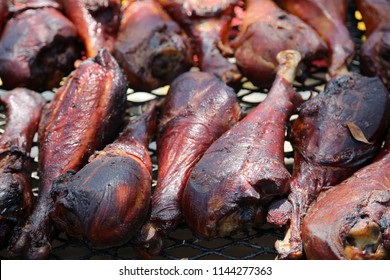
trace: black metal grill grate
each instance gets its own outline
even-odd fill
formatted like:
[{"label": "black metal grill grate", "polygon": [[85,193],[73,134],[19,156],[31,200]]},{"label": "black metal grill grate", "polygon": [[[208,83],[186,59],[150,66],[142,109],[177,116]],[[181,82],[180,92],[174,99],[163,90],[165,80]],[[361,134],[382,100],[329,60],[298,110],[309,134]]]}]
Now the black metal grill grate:
[{"label": "black metal grill grate", "polygon": [[[230,237],[213,239],[209,241],[197,240],[186,226],[182,224],[164,240],[162,253],[154,259],[275,259],[276,253],[274,242],[283,237],[283,232],[269,225]],[[53,242],[50,259],[135,259],[139,258],[130,243],[117,248],[98,250],[91,248],[77,241],[60,234]],[[240,101],[243,112],[249,111],[266,97],[267,89],[259,89],[244,78],[240,87],[237,91],[237,95]],[[301,82],[296,81],[293,86],[307,99],[311,94],[322,91],[326,83],[325,78],[326,69],[320,68],[312,68],[309,76]],[[165,95],[169,88],[165,87],[147,93],[143,92],[133,92],[130,88],[128,93],[129,107],[129,116],[133,117],[141,113],[141,108],[144,103],[157,97]],[[348,27],[357,46],[356,58],[351,63],[351,70],[359,73],[359,63],[357,59],[363,31],[358,30],[357,25],[358,21],[355,17],[355,7],[351,1],[347,19]],[[36,141],[30,156],[33,158],[32,169],[32,177],[33,185],[37,186],[39,179],[36,172],[38,150]],[[288,168],[292,171],[293,158],[292,149],[288,141],[286,141],[285,150],[285,161]],[[154,179],[156,178],[158,168],[156,162],[156,145],[153,141],[150,146],[150,152],[153,163]],[[6,122],[4,112],[2,108],[0,115],[0,133],[3,133],[3,129]],[[47,92],[42,94],[49,100],[53,97],[53,93]],[[6,250],[1,250],[0,259],[6,259]],[[33,193],[37,196],[38,190],[36,186]],[[152,187],[156,185],[155,179]]]}]

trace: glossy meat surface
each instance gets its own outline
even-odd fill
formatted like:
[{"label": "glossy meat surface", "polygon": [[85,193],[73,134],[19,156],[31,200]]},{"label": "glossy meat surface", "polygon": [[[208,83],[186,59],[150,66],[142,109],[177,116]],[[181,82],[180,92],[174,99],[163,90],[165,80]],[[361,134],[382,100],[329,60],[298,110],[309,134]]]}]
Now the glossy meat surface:
[{"label": "glossy meat surface", "polygon": [[347,71],[346,68],[352,59],[355,50],[355,46],[351,38],[348,30],[346,24],[347,0],[280,0],[287,11],[297,16],[314,28],[328,45],[329,53],[329,59],[328,74],[330,78],[338,75],[343,74]]},{"label": "glossy meat surface", "polygon": [[158,254],[162,245],[162,238],[167,236],[182,220],[180,203],[183,190],[193,167],[210,145],[238,121],[240,110],[238,102],[234,91],[212,75],[204,72],[190,72],[181,75],[173,82],[163,104],[157,142],[159,171],[158,172],[157,184],[152,197],[150,220],[143,227],[136,241],[138,249],[143,256],[148,257]]},{"label": "glossy meat surface", "polygon": [[285,194],[288,190],[288,182],[290,175],[284,164],[284,144],[286,124],[290,116],[301,101],[300,97],[291,86],[300,57],[297,51],[286,51],[278,55],[280,65],[276,79],[266,99],[236,125],[225,133],[210,146],[193,169],[185,187],[181,203],[183,214],[188,225],[195,235],[201,238],[209,238],[217,236],[226,236],[257,223],[259,216],[263,214],[259,207],[267,203],[276,196]]},{"label": "glossy meat surface", "polygon": [[190,36],[193,42],[195,51],[198,56],[198,65],[201,71],[207,72],[216,76],[229,85],[235,85],[241,78],[241,74],[236,65],[229,62],[224,53],[227,47],[225,46],[233,14],[233,6],[238,1],[232,0],[217,1],[171,0],[158,0],[161,4],[176,21],[180,23]]},{"label": "glossy meat surface", "polygon": [[120,20],[120,16],[121,0],[61,0],[66,15],[74,24],[77,28],[78,33],[83,42],[86,49],[86,55],[88,58],[95,57],[101,48],[105,48],[112,52],[114,43],[119,28]]},{"label": "glossy meat surface", "polygon": [[302,233],[303,245],[308,259],[390,259],[390,160],[390,133],[387,144],[373,163],[361,169],[348,179],[321,194],[317,202],[309,211],[303,222]]},{"label": "glossy meat surface", "polygon": [[251,0],[247,2],[246,13],[244,17],[240,31],[236,39],[232,42],[232,46],[235,50],[235,57],[240,70],[247,77],[255,84],[262,87],[270,87],[274,81],[278,64],[276,58],[278,52],[289,49],[298,50],[301,54],[303,62],[310,63],[313,59],[322,57],[326,52],[326,45],[312,28],[295,16],[287,13],[281,9],[272,0]]},{"label": "glossy meat surface", "polygon": [[[389,93],[378,78],[371,78],[353,74],[340,76],[332,80],[327,86],[326,90],[314,98],[304,103],[299,110],[299,118],[292,124],[291,141],[294,151],[294,172],[290,182],[291,192],[288,198],[292,206],[292,214],[289,228],[283,241],[276,241],[276,247],[280,258],[303,258],[301,234],[301,223],[310,205],[316,198],[322,189],[339,183],[350,176],[358,169],[370,162],[379,150],[384,139],[390,123],[390,104]],[[366,139],[361,139],[356,136],[358,132],[362,133]]]},{"label": "glossy meat surface", "polygon": [[356,0],[357,7],[362,14],[366,29],[366,34],[367,38],[361,48],[360,59],[361,65],[360,63],[362,73],[369,76],[379,76],[388,89],[390,89],[390,11],[390,1],[384,0]]},{"label": "glossy meat surface", "polygon": [[126,86],[124,77],[121,72],[117,63],[107,50],[102,49],[96,58],[86,60],[68,77],[65,85],[59,89],[50,104],[44,109],[39,128],[39,175],[41,179],[38,202],[32,214],[22,229],[15,234],[9,253],[11,257],[40,259],[47,257],[50,251],[50,239],[52,232],[51,222],[48,218],[48,214],[52,206],[52,201],[48,195],[52,186],[52,181],[57,177],[71,170],[76,171],[86,164],[89,156],[115,138],[121,129],[126,99]]},{"label": "glossy meat surface", "polygon": [[11,91],[0,91],[0,99],[2,103],[6,105],[7,123],[4,132],[1,136],[0,141],[0,246],[3,247],[9,238],[10,230],[16,225],[20,225],[27,217],[31,212],[33,205],[33,196],[30,183],[29,164],[29,155],[32,145],[34,135],[38,128],[38,124],[45,101],[38,93],[22,88],[18,88]]},{"label": "glossy meat surface", "polygon": [[149,0],[129,4],[124,11],[117,40],[114,47],[114,53],[124,72],[131,88],[142,90],[149,90],[169,84],[175,78],[182,73],[188,71],[192,64],[192,52],[189,40],[187,36],[177,23],[173,21],[157,2]]},{"label": "glossy meat surface", "polygon": [[152,180],[152,166],[150,157],[148,153],[148,146],[151,136],[155,133],[156,123],[156,116],[154,106],[137,119],[131,122],[118,139],[96,155],[91,158],[88,164],[75,174],[68,174],[55,181],[51,194],[55,202],[55,209],[50,216],[58,227],[69,235],[80,239],[94,247],[103,248],[122,245],[130,240],[140,227],[147,215],[150,201]]},{"label": "glossy meat surface", "polygon": [[25,87],[38,91],[42,91],[56,87],[64,76],[68,75],[73,68],[74,61],[79,57],[80,47],[78,42],[76,29],[72,23],[56,9],[50,8],[43,8],[41,9],[28,9],[13,16],[7,23],[4,29],[0,42],[0,74],[5,88],[10,89],[18,87]]}]

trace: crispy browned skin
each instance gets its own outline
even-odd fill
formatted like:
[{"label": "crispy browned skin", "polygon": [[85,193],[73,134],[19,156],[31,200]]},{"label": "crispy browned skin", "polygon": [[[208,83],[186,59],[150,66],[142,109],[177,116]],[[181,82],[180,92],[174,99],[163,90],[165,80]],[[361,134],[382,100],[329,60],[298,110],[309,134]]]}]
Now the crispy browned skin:
[{"label": "crispy browned skin", "polygon": [[226,41],[233,13],[233,5],[238,1],[232,0],[225,0],[221,1],[209,0],[205,1],[185,0],[158,0],[162,5],[171,15],[175,20],[181,24],[193,40],[195,50],[198,55],[199,61],[199,67],[202,71],[210,73],[219,78],[227,84],[235,84],[241,79],[241,75],[236,65],[229,62],[220,47]]},{"label": "crispy browned skin", "polygon": [[86,49],[86,57],[95,57],[101,48],[105,48],[112,52],[120,21],[120,14],[121,0],[61,0],[65,13],[67,16],[74,24],[77,28],[78,33],[83,42]]},{"label": "crispy browned skin", "polygon": [[119,246],[130,240],[144,222],[148,212],[151,194],[152,176],[152,165],[148,150],[148,146],[151,136],[155,133],[156,123],[155,105],[137,119],[129,124],[118,139],[96,155],[91,158],[89,163],[75,174],[68,174],[55,181],[51,194],[55,201],[55,209],[51,216],[57,226],[69,235],[84,241],[93,247],[104,248],[114,246]]},{"label": "crispy browned skin", "polygon": [[315,205],[309,209],[302,226],[302,236],[305,253],[308,259],[390,259],[390,160],[390,133],[386,145],[373,163],[359,170],[351,177],[340,184],[321,194]]},{"label": "crispy browned skin", "polygon": [[286,123],[296,107],[301,101],[301,97],[294,91],[291,84],[295,77],[295,71],[300,58],[299,53],[295,51],[286,51],[277,56],[280,64],[276,79],[266,99],[260,104],[235,126],[220,137],[210,146],[193,169],[184,190],[181,203],[183,214],[187,223],[196,236],[203,238],[209,238],[217,236],[226,236],[256,223],[261,212],[259,206],[266,203],[276,196],[285,194],[288,190],[288,182],[290,175],[284,164],[284,144]]},{"label": "crispy browned skin", "polygon": [[48,214],[52,205],[52,201],[48,195],[51,189],[53,179],[71,170],[77,171],[87,163],[88,158],[95,150],[102,149],[104,145],[112,141],[121,127],[126,99],[126,86],[124,78],[117,63],[107,50],[102,49],[96,58],[86,60],[69,76],[65,85],[59,89],[49,106],[45,107],[39,127],[39,175],[41,179],[38,202],[32,214],[22,229],[15,233],[9,251],[10,257],[39,259],[47,257],[50,251],[50,240],[52,232],[52,227]]},{"label": "crispy browned skin", "polygon": [[18,87],[24,87],[39,91],[50,89],[57,86],[63,77],[67,75],[73,68],[73,64],[80,54],[80,46],[77,37],[76,27],[56,9],[48,7],[46,8],[32,9],[28,9],[16,14],[7,22],[0,41],[0,74],[5,88],[10,89]]},{"label": "crispy browned skin", "polygon": [[[332,80],[327,86],[326,90],[315,98],[304,103],[299,110],[299,118],[292,124],[291,140],[294,150],[294,171],[290,184],[291,192],[288,198],[292,206],[292,214],[289,228],[283,241],[276,241],[276,247],[280,259],[289,258],[299,258],[303,257],[301,234],[301,224],[309,206],[317,197],[322,188],[337,184],[352,175],[355,171],[368,163],[377,154],[386,135],[390,120],[390,104],[389,93],[378,78],[363,77],[358,74],[340,76]],[[369,143],[362,142],[355,138],[348,127],[350,123],[356,125],[366,138]]]},{"label": "crispy browned skin", "polygon": [[211,74],[202,72],[190,72],[181,75],[173,82],[163,105],[159,133],[157,141],[159,170],[158,172],[157,185],[153,194],[151,206],[151,214],[149,222],[144,225],[136,241],[138,250],[145,257],[156,255],[160,252],[163,238],[173,230],[182,219],[180,204],[182,193],[192,168],[211,144],[221,135],[238,121],[240,111],[237,99],[233,90]]},{"label": "crispy browned skin", "polygon": [[11,229],[16,225],[21,224],[31,212],[33,205],[33,196],[30,183],[29,168],[29,153],[32,146],[33,138],[37,130],[42,109],[46,101],[37,93],[26,89],[18,88],[11,91],[0,91],[0,99],[2,103],[6,105],[7,110],[6,117],[7,121],[5,129],[0,139],[0,246],[5,245]]},{"label": "crispy browned skin", "polygon": [[169,84],[175,78],[182,73],[188,71],[192,64],[192,54],[190,42],[187,36],[177,23],[173,21],[158,3],[150,0],[131,3],[124,9],[120,28],[114,51],[116,57],[127,77],[130,87],[143,90],[149,90]]},{"label": "crispy browned skin", "polygon": [[361,47],[360,56],[360,68],[363,74],[371,76],[378,75],[389,90],[390,88],[390,1],[386,0],[356,0],[356,2],[358,9],[362,14],[367,30],[367,38]]},{"label": "crispy browned skin", "polygon": [[328,72],[330,78],[338,75],[343,74],[347,71],[346,68],[354,55],[355,47],[348,30],[346,24],[347,0],[280,0],[287,11],[297,16],[307,23],[316,30],[327,44],[329,51],[329,65]]},{"label": "crispy browned skin", "polygon": [[244,76],[248,77],[253,83],[259,86],[266,87],[271,86],[276,74],[278,64],[275,56],[281,51],[291,49],[299,51],[302,57],[302,61],[307,63],[314,59],[322,56],[326,50],[325,44],[311,27],[295,16],[289,14],[281,9],[271,0],[251,0],[246,2],[247,4],[246,13],[239,33],[236,39],[232,42],[232,46],[235,50],[235,55],[239,68]]}]

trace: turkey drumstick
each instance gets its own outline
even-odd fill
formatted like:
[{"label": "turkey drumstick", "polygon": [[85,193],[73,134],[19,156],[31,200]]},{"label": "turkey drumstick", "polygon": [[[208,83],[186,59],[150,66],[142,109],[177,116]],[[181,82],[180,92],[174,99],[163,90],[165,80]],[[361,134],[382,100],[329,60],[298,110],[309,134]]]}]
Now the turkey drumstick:
[{"label": "turkey drumstick", "polygon": [[313,59],[322,57],[326,52],[326,45],[312,28],[295,16],[287,13],[280,8],[272,0],[250,0],[245,2],[247,3],[246,11],[239,34],[236,39],[233,40],[231,44],[235,52],[235,57],[240,70],[247,77],[255,84],[261,87],[267,87],[271,86],[276,74],[278,64],[275,56],[281,51],[291,49],[299,51],[302,57],[302,61],[309,64]]},{"label": "turkey drumstick", "polygon": [[[70,73],[73,68],[74,61],[80,56],[81,46],[78,39],[76,27],[58,10],[49,4],[54,1],[37,1],[37,3],[30,3],[26,6],[18,6],[14,7],[10,5],[10,12],[16,10],[11,18],[7,21],[0,39],[0,74],[4,87],[8,89],[12,89],[18,87],[24,87],[38,91],[43,91],[57,87],[62,78]],[[46,4],[49,6],[40,6]]]},{"label": "turkey drumstick", "polygon": [[217,236],[226,236],[242,229],[259,223],[263,216],[262,206],[267,204],[273,198],[287,193],[290,174],[284,164],[284,142],[286,125],[290,116],[295,110],[296,106],[302,102],[301,97],[294,90],[291,85],[295,77],[295,71],[300,59],[298,51],[284,51],[278,54],[279,67],[276,79],[266,99],[236,125],[225,133],[210,146],[191,172],[183,193],[181,204],[183,213],[188,225],[195,235],[201,238],[209,238]]},{"label": "turkey drumstick", "polygon": [[14,234],[9,250],[10,257],[36,258],[46,258],[51,250],[50,240],[53,232],[52,223],[48,216],[48,214],[52,207],[52,200],[49,195],[54,179],[70,170],[76,171],[86,164],[89,156],[97,149],[101,149],[115,138],[121,128],[126,101],[126,83],[117,63],[107,50],[101,49],[95,58],[86,60],[68,77],[65,85],[59,89],[50,104],[44,110],[39,126],[38,134],[39,138],[39,175],[41,179],[39,193],[39,198],[32,214],[22,228]]},{"label": "turkey drumstick", "polygon": [[226,43],[231,21],[233,16],[233,6],[238,0],[226,0],[218,1],[208,0],[204,1],[188,0],[159,0],[160,4],[168,11],[175,20],[181,24],[193,40],[195,52],[197,53],[199,61],[198,64],[201,71],[207,72],[216,76],[229,85],[234,85],[241,79],[241,75],[235,64],[230,63],[224,55],[223,50]]},{"label": "turkey drumstick", "polygon": [[168,235],[182,220],[180,203],[183,190],[193,166],[201,157],[207,148],[223,133],[238,121],[240,110],[236,96],[233,90],[211,74],[200,72],[188,72],[180,76],[172,83],[162,108],[160,126],[157,141],[159,167],[156,187],[153,194],[151,206],[151,214],[148,222],[143,227],[136,241],[138,250],[145,258],[158,254],[162,245],[162,238]]},{"label": "turkey drumstick", "polygon": [[390,259],[390,160],[390,133],[388,133],[387,143],[373,163],[361,169],[348,179],[321,194],[315,205],[309,209],[302,226],[302,236],[304,248],[308,259]]},{"label": "turkey drumstick", "polygon": [[103,48],[113,51],[113,47],[117,31],[118,31],[120,20],[120,14],[121,0],[96,0],[92,1],[88,0],[61,0],[65,13],[70,20],[72,21],[77,28],[78,33],[83,42],[86,49],[86,55],[88,58],[95,57],[100,49]]},{"label": "turkey drumstick", "polygon": [[187,71],[192,65],[192,51],[189,39],[185,33],[179,26],[163,9],[160,4],[155,1],[150,0],[130,2],[123,11],[122,19],[117,39],[114,48],[114,54],[121,66],[128,80],[130,87],[140,90],[151,90],[169,84],[180,74]]},{"label": "turkey drumstick", "polygon": [[346,26],[347,0],[279,0],[287,11],[299,17],[316,30],[327,44],[329,51],[329,63],[328,74],[330,78],[347,72],[347,66],[352,59],[355,50],[355,46],[351,38],[348,30]]},{"label": "turkey drumstick", "polygon": [[389,93],[378,78],[364,77],[358,74],[352,75],[341,75],[331,80],[324,91],[314,98],[304,103],[299,109],[299,117],[293,123],[291,133],[291,141],[294,151],[294,162],[293,173],[290,183],[291,192],[288,197],[292,207],[290,224],[284,240],[275,242],[280,259],[289,258],[303,258],[301,234],[301,223],[311,203],[316,199],[322,188],[337,184],[350,176],[357,170],[369,162],[379,150],[386,134],[390,119],[390,104]]},{"label": "turkey drumstick", "polygon": [[115,142],[105,147],[104,150],[91,157],[89,163],[76,173],[70,173],[62,176],[55,180],[51,192],[55,205],[51,217],[58,228],[64,231],[70,236],[80,239],[94,247],[103,248],[122,245],[131,239],[140,227],[148,213],[151,193],[152,177],[152,165],[148,150],[149,142],[156,129],[156,116],[154,102],[149,109],[135,120],[131,121]]},{"label": "turkey drumstick", "polygon": [[5,130],[0,139],[0,246],[5,245],[11,229],[16,225],[20,225],[27,217],[30,214],[33,207],[33,196],[30,183],[29,164],[29,153],[31,149],[34,135],[37,130],[42,109],[45,103],[45,99],[37,93],[24,88],[18,88],[11,91],[0,91],[0,101],[6,105],[7,109],[6,125]]}]

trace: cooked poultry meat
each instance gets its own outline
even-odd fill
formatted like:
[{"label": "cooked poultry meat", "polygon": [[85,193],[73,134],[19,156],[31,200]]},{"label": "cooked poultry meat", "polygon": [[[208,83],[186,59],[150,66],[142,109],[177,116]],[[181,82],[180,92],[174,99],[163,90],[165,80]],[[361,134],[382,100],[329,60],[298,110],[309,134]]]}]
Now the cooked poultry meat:
[{"label": "cooked poultry meat", "polygon": [[101,48],[105,48],[112,52],[120,22],[120,16],[121,0],[61,0],[65,13],[70,20],[72,21],[77,28],[78,33],[83,42],[86,49],[86,57],[95,57]]},{"label": "cooked poultry meat", "polygon": [[295,16],[289,14],[282,10],[272,0],[248,0],[246,11],[239,34],[235,40],[231,44],[235,51],[235,55],[239,68],[243,74],[255,84],[262,87],[267,87],[271,86],[275,78],[278,64],[276,58],[277,54],[281,51],[289,49],[300,51],[303,63],[309,63],[313,59],[322,57],[326,52],[326,45],[314,30],[301,20]]},{"label": "cooked poultry meat", "polygon": [[126,86],[124,77],[121,72],[117,63],[107,50],[102,49],[95,58],[86,60],[68,77],[65,85],[59,89],[50,104],[44,109],[38,130],[39,142],[39,176],[41,180],[39,192],[39,198],[32,214],[22,228],[15,232],[9,251],[10,257],[39,259],[47,257],[51,248],[50,241],[53,230],[51,221],[48,216],[53,202],[49,195],[53,180],[57,177],[71,170],[77,171],[85,165],[90,155],[96,150],[101,149],[115,138],[121,128],[126,101]]},{"label": "cooked poultry meat", "polygon": [[305,253],[308,259],[390,259],[390,160],[390,134],[389,132],[387,143],[380,154],[373,163],[359,170],[351,177],[321,194],[314,206],[310,208],[303,222],[302,229],[302,236]]},{"label": "cooked poultry meat", "polygon": [[67,75],[72,70],[74,61],[80,56],[80,47],[75,26],[64,16],[57,10],[51,7],[44,7],[42,8],[29,8],[14,14],[12,18],[7,22],[0,40],[0,74],[5,88],[10,89],[18,87],[24,87],[39,91],[50,89],[57,86],[63,77]]},{"label": "cooked poultry meat", "polygon": [[159,253],[162,245],[162,238],[166,237],[182,220],[180,205],[181,198],[185,184],[193,167],[210,145],[221,135],[238,121],[240,110],[238,102],[234,91],[217,78],[210,74],[202,72],[188,72],[180,76],[172,83],[163,105],[162,109],[159,133],[157,141],[159,167],[156,187],[153,194],[151,206],[151,214],[149,220],[143,227],[135,242],[138,250],[144,257],[150,257]]},{"label": "cooked poultry meat", "polygon": [[161,4],[171,15],[175,20],[181,24],[193,40],[194,48],[198,56],[199,61],[198,65],[201,70],[212,74],[219,78],[226,83],[234,85],[241,79],[241,75],[236,65],[230,63],[224,55],[228,33],[233,14],[233,5],[238,1],[234,0],[225,0],[221,1],[209,0],[205,1],[185,0],[158,0]]},{"label": "cooked poultry meat", "polygon": [[152,181],[152,165],[148,150],[149,142],[156,129],[156,119],[155,106],[152,106],[142,115],[130,123],[115,142],[109,145],[102,151],[91,157],[89,163],[76,173],[70,173],[62,176],[54,182],[51,194],[55,202],[55,208],[50,216],[58,228],[64,231],[69,235],[84,241],[93,247],[102,248],[122,245],[130,240],[144,222],[148,212],[150,202]]},{"label": "cooked poultry meat", "polygon": [[386,0],[355,0],[355,1],[360,12],[362,13],[366,28],[367,39],[363,44],[360,51],[360,68],[363,74],[370,76],[378,75],[381,79],[388,89],[390,89],[390,11],[390,1]]},{"label": "cooked poultry meat", "polygon": [[0,0],[0,39],[1,37],[1,36],[5,22],[7,21],[8,11],[8,4],[6,0]]},{"label": "cooked poultry meat", "polygon": [[291,85],[295,77],[295,72],[300,59],[298,51],[282,51],[278,56],[279,67],[274,84],[265,100],[261,103],[236,125],[225,133],[210,146],[192,170],[183,193],[181,203],[183,214],[188,225],[195,235],[201,238],[209,238],[217,236],[226,236],[242,229],[258,223],[259,215],[264,216],[261,207],[277,196],[287,194],[290,175],[284,164],[284,144],[286,124],[297,106],[302,102],[301,98],[294,90]]},{"label": "cooked poultry meat", "polygon": [[121,6],[122,8],[121,0],[82,0],[90,13],[97,22],[101,24],[101,29],[102,27],[104,35],[115,39],[118,31],[121,17]]},{"label": "cooked poultry meat", "polygon": [[130,87],[142,90],[150,90],[170,83],[176,77],[180,74],[189,70],[192,64],[192,53],[189,39],[176,22],[174,22],[158,3],[150,0],[136,2],[130,3],[124,10],[118,36],[114,48],[114,53],[124,72],[127,77]]},{"label": "cooked poultry meat", "polygon": [[31,212],[33,205],[33,196],[30,183],[29,164],[29,155],[32,145],[34,134],[36,133],[42,109],[46,101],[37,93],[26,89],[18,88],[11,91],[0,91],[0,101],[6,105],[7,111],[7,121],[5,129],[0,139],[0,246],[3,247],[6,243],[13,227],[23,222]]},{"label": "cooked poultry meat", "polygon": [[292,207],[290,224],[284,240],[275,242],[279,254],[278,258],[282,259],[289,258],[303,258],[301,234],[301,223],[310,205],[316,198],[323,188],[337,184],[350,176],[357,170],[372,160],[379,150],[384,139],[390,123],[390,102],[389,93],[382,83],[377,77],[373,78],[365,77],[358,74],[342,75],[331,80],[325,91],[314,98],[304,103],[299,109],[299,118],[293,122],[291,133],[291,141],[294,151],[294,171],[290,183],[291,192],[288,198]]},{"label": "cooked poultry meat", "polygon": [[329,51],[329,63],[328,72],[329,78],[346,73],[348,65],[352,59],[355,50],[355,46],[351,38],[348,30],[346,24],[347,0],[279,0],[287,11],[297,16],[307,23],[316,30],[327,44]]}]

